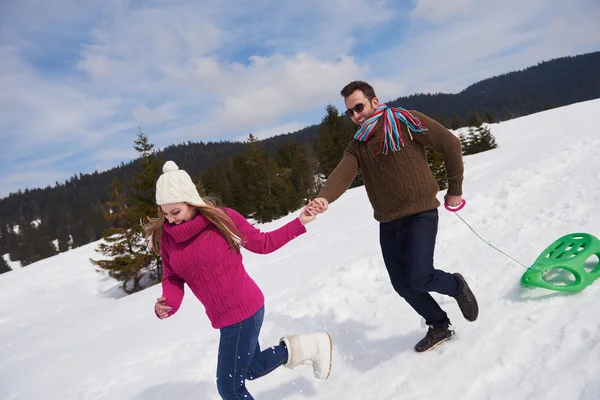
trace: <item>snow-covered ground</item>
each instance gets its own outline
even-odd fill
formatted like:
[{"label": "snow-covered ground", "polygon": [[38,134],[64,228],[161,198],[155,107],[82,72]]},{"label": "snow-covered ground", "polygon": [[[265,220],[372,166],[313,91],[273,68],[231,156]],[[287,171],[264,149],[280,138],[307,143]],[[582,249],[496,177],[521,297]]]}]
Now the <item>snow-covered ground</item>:
[{"label": "snow-covered ground", "polygon": [[6,254],[2,255],[9,266],[12,270],[20,269],[22,267],[20,261],[11,261],[10,256],[7,252]]},{"label": "snow-covered ground", "polygon": [[[568,399],[595,400],[600,398],[600,342],[599,281],[576,295],[521,287],[518,282],[525,269],[479,240],[457,216],[441,210],[436,267],[465,274],[480,302],[480,318],[472,324],[463,320],[453,298],[435,295],[449,314],[457,333],[453,340],[421,355],[411,350],[426,330],[419,316],[391,289],[380,254],[377,225],[363,187],[350,190],[307,227],[309,232],[273,254],[262,256],[244,252],[247,268],[266,294],[266,316],[260,343],[266,346],[276,343],[282,334],[320,330],[330,331],[334,342],[334,367],[329,381],[315,381],[308,365],[294,370],[280,368],[264,378],[247,383],[256,399],[474,399]],[[122,297],[115,282],[95,272],[88,259],[97,257],[92,243],[0,276],[0,398],[10,400],[117,400],[218,399],[214,382],[219,332],[212,329],[201,305],[188,291],[178,314],[162,322],[154,316],[153,305],[161,290],[159,285],[134,295]],[[584,231],[600,237],[600,127],[600,99],[490,125],[500,148],[466,157],[464,193],[468,206],[459,213],[482,237],[528,266],[545,247],[564,234]],[[296,216],[292,215],[259,227],[265,230],[274,228]]]}]

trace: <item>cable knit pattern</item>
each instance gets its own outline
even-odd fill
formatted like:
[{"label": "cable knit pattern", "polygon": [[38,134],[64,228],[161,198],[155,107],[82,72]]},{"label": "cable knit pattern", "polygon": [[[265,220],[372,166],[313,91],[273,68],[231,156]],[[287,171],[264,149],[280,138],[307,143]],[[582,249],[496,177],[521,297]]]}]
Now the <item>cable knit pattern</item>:
[{"label": "cable knit pattern", "polygon": [[436,197],[439,187],[427,163],[425,147],[431,147],[442,154],[448,179],[448,195],[462,195],[463,167],[461,143],[455,135],[436,121],[417,111],[409,111],[428,127],[425,133],[414,132],[409,134],[405,125],[400,123],[405,139],[403,147],[398,151],[383,155],[378,153],[382,134],[382,122],[378,122],[373,133],[366,143],[352,140],[346,149],[341,161],[327,179],[324,186],[317,197],[322,197],[332,203],[345,192],[359,171],[362,175],[369,200],[374,210],[374,218],[380,222],[388,222],[402,217],[437,208],[440,204]]},{"label": "cable knit pattern", "polygon": [[196,186],[187,172],[183,170],[179,170],[178,166],[172,161],[167,161],[163,167],[163,173],[156,182],[156,202],[158,205],[169,204],[184,202],[195,205],[205,205],[198,192]]},{"label": "cable knit pattern", "polygon": [[[172,308],[169,317],[178,311],[183,299],[185,282],[204,307],[213,327],[217,329],[240,322],[256,313],[264,303],[263,293],[244,268],[242,255],[234,252],[215,226],[200,214],[192,220],[178,225],[165,224],[161,240],[161,255],[163,263],[164,276],[162,284],[166,304]],[[234,223],[241,237],[243,247],[255,253],[266,254],[277,250],[296,237],[306,232],[304,225],[296,218],[280,228],[269,232],[262,232],[253,226],[242,216],[232,209],[224,208]]]}]

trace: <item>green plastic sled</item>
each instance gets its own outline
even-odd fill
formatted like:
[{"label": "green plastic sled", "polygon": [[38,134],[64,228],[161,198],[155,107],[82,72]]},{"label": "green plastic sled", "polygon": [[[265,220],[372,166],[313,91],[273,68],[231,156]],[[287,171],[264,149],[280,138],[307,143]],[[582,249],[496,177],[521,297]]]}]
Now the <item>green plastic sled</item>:
[{"label": "green plastic sled", "polygon": [[[594,282],[600,275],[600,263],[592,270],[588,272],[585,267],[586,260],[591,256],[595,255],[600,259],[600,240],[592,235],[584,233],[573,233],[564,236],[557,240],[544,250],[542,254],[538,257],[530,269],[525,272],[521,279],[521,284],[527,286],[535,286],[551,290],[567,292],[579,292]],[[574,282],[554,284],[548,279],[544,279],[544,274],[551,269],[556,269],[552,271],[554,272],[562,270],[570,272],[575,278]]]}]

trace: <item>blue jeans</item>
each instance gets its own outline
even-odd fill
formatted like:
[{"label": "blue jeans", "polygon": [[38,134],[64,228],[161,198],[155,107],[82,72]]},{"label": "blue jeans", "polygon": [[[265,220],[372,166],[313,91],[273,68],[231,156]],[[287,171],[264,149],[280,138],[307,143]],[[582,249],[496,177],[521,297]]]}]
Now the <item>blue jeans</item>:
[{"label": "blue jeans", "polygon": [[260,331],[264,317],[264,305],[257,313],[243,321],[220,329],[220,338],[217,371],[217,387],[222,399],[229,400],[243,399],[250,400],[254,399],[246,389],[245,381],[259,378],[269,373],[278,367],[285,364],[288,358],[288,352],[286,347],[283,343],[265,350],[261,351],[258,341]]},{"label": "blue jeans", "polygon": [[406,300],[413,309],[425,319],[427,325],[442,326],[450,323],[447,315],[428,292],[435,292],[451,296],[457,296],[462,291],[462,283],[455,275],[434,268],[434,253],[438,224],[438,209],[428,211],[408,216],[392,221],[380,224],[380,242],[383,258],[393,286],[397,293]]}]

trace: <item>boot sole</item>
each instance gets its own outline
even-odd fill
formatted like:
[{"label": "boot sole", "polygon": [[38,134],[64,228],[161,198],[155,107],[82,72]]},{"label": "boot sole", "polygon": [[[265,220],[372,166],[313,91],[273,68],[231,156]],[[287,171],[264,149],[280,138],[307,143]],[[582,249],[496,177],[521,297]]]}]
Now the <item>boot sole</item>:
[{"label": "boot sole", "polygon": [[451,335],[446,338],[439,341],[435,344],[427,349],[422,351],[419,351],[415,350],[415,352],[419,353],[423,353],[431,350],[436,348],[439,345],[451,339],[454,335],[454,333],[451,334]]},{"label": "boot sole", "polygon": [[330,351],[329,358],[329,366],[327,374],[325,378],[324,378],[325,380],[328,379],[331,373],[332,365],[332,341],[331,337],[329,333],[327,333],[327,334],[329,341],[329,347]]}]

